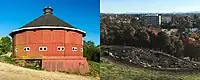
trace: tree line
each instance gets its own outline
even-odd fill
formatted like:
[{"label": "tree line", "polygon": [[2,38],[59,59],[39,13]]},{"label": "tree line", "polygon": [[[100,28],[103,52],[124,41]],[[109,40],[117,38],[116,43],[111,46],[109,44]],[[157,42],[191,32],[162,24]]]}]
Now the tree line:
[{"label": "tree line", "polygon": [[[111,21],[113,20],[108,17],[109,16],[111,15],[107,15],[105,18],[106,14],[102,14],[104,15],[103,18],[101,16],[101,45],[125,45],[138,47],[143,48],[149,48],[154,50],[158,50],[172,55],[178,57],[189,57],[197,59],[199,56],[200,58],[200,42],[198,41],[190,41],[188,42],[183,36],[184,29],[187,24],[182,24],[183,21],[179,21],[180,25],[178,24],[174,25],[177,27],[178,31],[179,32],[172,34],[174,35],[169,35],[164,32],[161,31],[157,33],[151,30],[146,26],[141,25],[139,21],[134,18],[131,18],[131,23],[125,23],[117,21],[117,18],[115,19],[116,21]],[[123,18],[123,15],[120,17]],[[120,19],[123,20],[125,19]]]}]

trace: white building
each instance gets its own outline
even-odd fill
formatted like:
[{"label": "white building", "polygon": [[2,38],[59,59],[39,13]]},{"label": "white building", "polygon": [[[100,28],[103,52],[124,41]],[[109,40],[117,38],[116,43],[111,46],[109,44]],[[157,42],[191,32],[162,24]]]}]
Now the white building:
[{"label": "white building", "polygon": [[161,31],[162,31],[168,34],[168,35],[172,35],[172,33],[175,33],[179,30],[177,29],[161,29]]},{"label": "white building", "polygon": [[141,22],[146,25],[156,26],[160,26],[161,24],[162,18],[161,20],[161,15],[157,14],[148,14],[141,17]]}]

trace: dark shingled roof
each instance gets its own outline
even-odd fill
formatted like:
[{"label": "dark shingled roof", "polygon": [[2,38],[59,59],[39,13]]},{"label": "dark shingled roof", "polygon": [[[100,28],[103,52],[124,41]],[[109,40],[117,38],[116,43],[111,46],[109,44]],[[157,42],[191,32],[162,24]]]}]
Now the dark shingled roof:
[{"label": "dark shingled roof", "polygon": [[46,26],[55,26],[53,27],[57,26],[61,27],[62,26],[63,27],[76,28],[71,25],[67,23],[62,20],[51,14],[46,14],[44,15],[43,15],[36,19],[30,22],[22,27],[21,28],[33,27]]},{"label": "dark shingled roof", "polygon": [[[64,21],[53,15],[53,9],[49,6],[43,9],[44,13],[45,14],[41,16],[32,21],[25,25],[20,28],[20,29],[24,28],[35,27],[41,27],[42,29],[42,26],[55,27],[64,27],[78,29],[76,28]],[[10,34],[12,37],[14,33],[15,35],[15,33],[20,31],[15,31],[15,32],[11,32]],[[86,34],[83,32],[77,31],[84,35],[85,37]]]},{"label": "dark shingled roof", "polygon": [[60,19],[53,15],[52,16],[53,12],[53,9],[49,6],[43,9],[44,13],[45,14],[36,19],[30,22],[22,27],[21,28],[33,27],[46,26],[53,26],[56,27],[54,26],[63,27],[76,28],[71,25]]}]

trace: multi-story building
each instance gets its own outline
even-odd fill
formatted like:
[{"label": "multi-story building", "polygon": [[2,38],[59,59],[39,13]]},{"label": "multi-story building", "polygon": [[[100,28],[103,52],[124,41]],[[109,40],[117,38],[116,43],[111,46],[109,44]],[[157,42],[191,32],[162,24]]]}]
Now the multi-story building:
[{"label": "multi-story building", "polygon": [[159,14],[146,14],[148,15],[143,15],[141,18],[141,23],[145,25],[156,26],[160,26],[161,24],[161,15]]},{"label": "multi-story building", "polygon": [[168,23],[172,21],[172,17],[170,16],[162,16],[162,23]]}]

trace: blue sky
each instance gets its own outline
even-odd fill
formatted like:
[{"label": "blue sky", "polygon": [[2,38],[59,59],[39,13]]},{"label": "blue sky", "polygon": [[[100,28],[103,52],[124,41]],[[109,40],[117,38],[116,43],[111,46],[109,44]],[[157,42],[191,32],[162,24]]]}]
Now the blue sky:
[{"label": "blue sky", "polygon": [[100,5],[101,7],[100,12],[105,13],[118,13],[135,12],[158,12],[162,13],[177,12],[185,12],[196,11],[200,11],[200,0],[102,0],[100,1],[101,5]]},{"label": "blue sky", "polygon": [[96,44],[100,44],[100,25],[99,23],[100,19],[99,14],[100,16],[100,1],[98,0],[0,0],[0,36],[7,36],[11,31],[19,28],[36,18],[42,15],[43,15],[43,13],[42,9],[48,5],[50,4],[51,6],[54,10],[53,14],[61,19],[82,30],[86,31],[86,37],[83,39],[87,40],[91,40],[95,42]]}]

